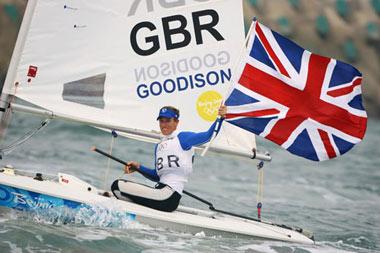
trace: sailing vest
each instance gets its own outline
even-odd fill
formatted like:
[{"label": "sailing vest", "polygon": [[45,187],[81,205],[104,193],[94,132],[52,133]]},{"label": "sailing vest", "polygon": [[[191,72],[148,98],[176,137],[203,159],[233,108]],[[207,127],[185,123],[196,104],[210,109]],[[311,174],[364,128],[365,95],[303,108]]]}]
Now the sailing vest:
[{"label": "sailing vest", "polygon": [[165,136],[158,145],[157,143],[156,150],[156,159],[155,163],[156,170],[161,182],[169,186],[174,190],[181,194],[184,188],[184,184],[188,181],[188,178],[192,171],[192,163],[194,152],[193,147],[189,150],[183,150],[181,146],[180,142],[178,138],[178,132],[176,131],[169,136]]}]

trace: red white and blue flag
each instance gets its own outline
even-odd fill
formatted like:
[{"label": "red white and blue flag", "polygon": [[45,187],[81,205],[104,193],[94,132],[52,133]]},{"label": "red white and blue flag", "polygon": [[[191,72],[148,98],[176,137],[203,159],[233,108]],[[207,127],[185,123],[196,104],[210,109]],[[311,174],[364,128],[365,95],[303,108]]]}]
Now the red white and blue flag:
[{"label": "red white and blue flag", "polygon": [[226,117],[227,121],[235,125],[261,136],[274,142],[296,155],[315,161],[327,160],[343,154],[350,150],[353,146],[362,140],[365,134],[367,122],[367,115],[362,104],[361,87],[362,75],[357,69],[350,65],[334,59],[325,57],[309,52],[295,43],[255,21],[245,57],[239,66],[238,76],[225,103],[228,109]]}]

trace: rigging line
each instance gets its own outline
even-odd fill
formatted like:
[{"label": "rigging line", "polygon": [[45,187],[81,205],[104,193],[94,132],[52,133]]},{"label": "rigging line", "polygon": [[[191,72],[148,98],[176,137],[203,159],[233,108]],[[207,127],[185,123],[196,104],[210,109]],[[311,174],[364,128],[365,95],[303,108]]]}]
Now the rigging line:
[{"label": "rigging line", "polygon": [[16,148],[27,141],[44,128],[49,124],[51,119],[49,118],[47,119],[46,119],[40,123],[40,126],[35,129],[28,132],[24,135],[12,143],[7,146],[0,148],[0,159],[3,155],[8,154],[11,152]]},{"label": "rigging line", "polygon": [[[103,189],[106,189],[107,187],[107,183],[109,175],[111,159],[112,158],[108,157],[107,166],[106,172],[105,173]],[[111,133],[111,141],[109,151],[109,155],[112,155],[113,148],[115,140],[118,135],[116,131],[114,130],[112,130]]]},{"label": "rigging line", "polygon": [[263,170],[264,162],[262,161],[257,164],[258,173],[257,192],[256,198],[257,200],[257,211],[258,219],[261,219],[262,197],[263,199],[263,186],[264,172]]}]

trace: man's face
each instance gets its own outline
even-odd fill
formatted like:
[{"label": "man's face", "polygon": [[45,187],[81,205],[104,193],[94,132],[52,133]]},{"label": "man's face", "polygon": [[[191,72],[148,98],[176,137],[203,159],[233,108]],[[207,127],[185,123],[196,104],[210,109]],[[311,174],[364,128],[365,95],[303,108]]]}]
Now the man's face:
[{"label": "man's face", "polygon": [[174,132],[177,128],[178,122],[180,122],[176,119],[172,118],[164,118],[164,117],[159,119],[159,123],[160,129],[163,135],[169,135]]}]

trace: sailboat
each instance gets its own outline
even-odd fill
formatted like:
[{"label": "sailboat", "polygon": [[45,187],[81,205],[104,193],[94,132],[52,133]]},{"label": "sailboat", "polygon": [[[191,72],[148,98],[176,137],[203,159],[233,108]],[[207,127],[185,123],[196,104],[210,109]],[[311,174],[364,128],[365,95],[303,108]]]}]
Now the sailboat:
[{"label": "sailboat", "polygon": [[[147,1],[98,0],[94,1],[30,0],[28,3],[2,92],[2,126],[6,126],[12,113],[29,113],[47,118],[35,132],[44,127],[53,119],[59,119],[77,122],[141,141],[157,143],[160,137],[154,115],[160,107],[170,104],[181,110],[181,128],[196,131],[206,130],[216,118],[218,108],[229,88],[229,83],[233,78],[234,67],[245,44],[242,1],[230,0],[200,1],[195,0],[181,1]],[[118,200],[106,192],[72,175],[61,173],[54,177],[38,173],[26,172],[6,165],[0,171],[0,205],[24,211],[50,210],[64,207],[75,211],[95,207],[111,208],[129,219],[156,226],[192,233],[203,232],[207,235],[245,236],[254,238],[310,244],[314,243],[313,235],[301,229],[230,213],[211,207],[208,211],[182,206],[170,213],[154,210],[134,203]],[[256,152],[255,135],[225,121],[219,134],[206,149],[211,151],[270,162],[271,156]]]}]

